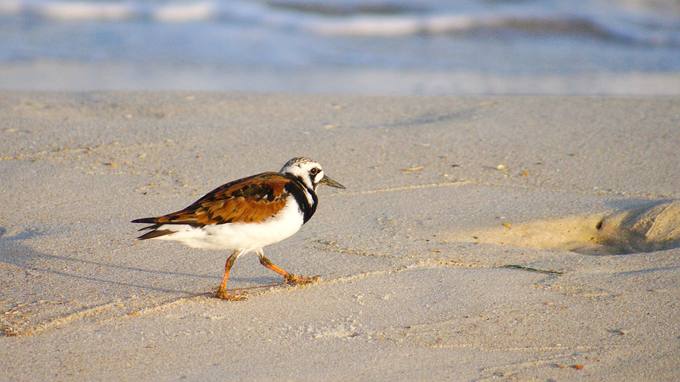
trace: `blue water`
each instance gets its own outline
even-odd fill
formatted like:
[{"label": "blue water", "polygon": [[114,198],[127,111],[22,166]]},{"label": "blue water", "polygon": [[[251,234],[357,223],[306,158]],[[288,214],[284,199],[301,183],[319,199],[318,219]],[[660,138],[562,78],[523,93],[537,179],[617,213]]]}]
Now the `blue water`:
[{"label": "blue water", "polygon": [[[680,2],[672,0],[583,0],[578,2],[552,0],[388,1],[354,0],[330,1],[201,1],[139,1],[0,0],[0,88],[67,90],[100,89],[175,89],[412,94],[507,93],[637,93],[675,94],[680,74]],[[598,78],[598,87],[589,92],[588,78]],[[621,84],[628,76],[637,84]]]}]

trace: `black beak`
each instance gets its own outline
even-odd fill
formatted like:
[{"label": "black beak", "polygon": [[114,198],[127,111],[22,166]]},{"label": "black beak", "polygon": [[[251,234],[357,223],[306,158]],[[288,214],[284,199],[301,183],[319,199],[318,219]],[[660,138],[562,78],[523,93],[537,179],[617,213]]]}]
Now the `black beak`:
[{"label": "black beak", "polygon": [[328,186],[336,188],[345,189],[345,186],[344,186],[338,182],[332,179],[327,176],[324,176],[319,183],[320,184],[324,184]]}]

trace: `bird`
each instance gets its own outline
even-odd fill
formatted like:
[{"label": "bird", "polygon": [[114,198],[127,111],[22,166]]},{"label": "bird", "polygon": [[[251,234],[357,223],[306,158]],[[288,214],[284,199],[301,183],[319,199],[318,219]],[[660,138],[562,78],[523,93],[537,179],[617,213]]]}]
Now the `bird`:
[{"label": "bird", "polygon": [[151,224],[138,231],[148,231],[137,238],[141,240],[151,239],[176,241],[193,248],[232,251],[226,260],[223,277],[215,296],[223,300],[237,301],[246,299],[245,293],[232,293],[226,290],[230,272],[239,256],[255,251],[261,264],[283,277],[285,282],[292,285],[310,284],[319,280],[319,276],[307,277],[290,273],[271,262],[264,254],[264,247],[281,241],[295,234],[314,214],[318,205],[317,186],[322,185],[344,189],[343,185],[327,176],[319,163],[306,157],[295,157],[286,162],[279,172],[265,172],[229,182],[214,189],[184,209],[161,216],[136,219],[131,222]]}]

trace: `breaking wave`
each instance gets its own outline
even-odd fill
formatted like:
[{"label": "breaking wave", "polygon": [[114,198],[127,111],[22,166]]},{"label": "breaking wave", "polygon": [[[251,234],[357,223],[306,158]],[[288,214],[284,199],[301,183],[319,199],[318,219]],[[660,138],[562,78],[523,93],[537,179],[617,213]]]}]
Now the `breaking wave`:
[{"label": "breaking wave", "polygon": [[506,30],[535,34],[583,35],[596,38],[651,45],[680,45],[680,21],[676,15],[664,16],[647,12],[626,12],[578,7],[582,11],[550,10],[546,7],[509,6],[496,8],[490,7],[459,11],[419,8],[399,3],[332,3],[272,1],[268,2],[252,2],[207,0],[187,1],[78,1],[56,0],[0,0],[0,17],[14,16],[47,21],[71,22],[86,21],[117,22],[134,20],[144,22],[176,23],[189,22],[241,23],[255,24],[266,27],[300,31],[325,35],[386,37],[414,35],[439,35]]}]

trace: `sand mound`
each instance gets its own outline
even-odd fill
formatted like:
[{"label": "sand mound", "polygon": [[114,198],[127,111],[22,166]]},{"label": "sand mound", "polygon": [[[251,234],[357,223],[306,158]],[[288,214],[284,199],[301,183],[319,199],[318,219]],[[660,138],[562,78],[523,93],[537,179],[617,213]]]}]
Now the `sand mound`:
[{"label": "sand mound", "polygon": [[639,208],[582,216],[574,216],[556,219],[542,220],[518,224],[503,223],[500,227],[475,230],[449,235],[446,241],[487,243],[529,248],[556,250],[564,250],[588,254],[623,254],[656,251],[680,247],[680,200],[655,204]]}]

